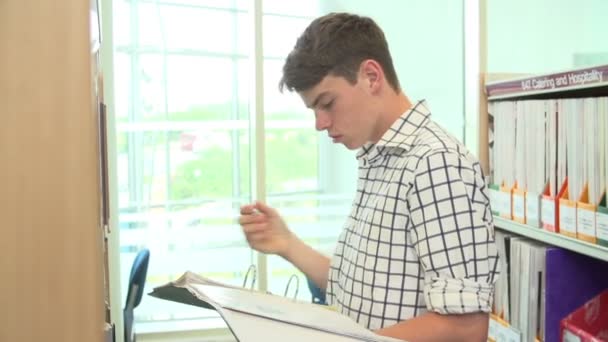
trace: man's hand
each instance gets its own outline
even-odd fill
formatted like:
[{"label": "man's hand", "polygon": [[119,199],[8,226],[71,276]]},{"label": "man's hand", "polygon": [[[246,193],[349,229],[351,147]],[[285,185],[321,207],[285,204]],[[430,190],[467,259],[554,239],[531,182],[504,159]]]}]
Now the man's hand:
[{"label": "man's hand", "polygon": [[330,262],[329,258],[323,255],[306,244],[291,232],[282,218],[275,209],[257,201],[256,203],[242,206],[240,212],[239,222],[250,246],[254,249],[259,252],[271,254],[277,254],[293,264],[317,285],[320,289],[325,289],[328,275]]},{"label": "man's hand", "polygon": [[271,254],[276,254],[284,257],[294,239],[294,236],[287,226],[282,218],[275,209],[260,202],[241,206],[239,221],[250,247],[259,252]]}]

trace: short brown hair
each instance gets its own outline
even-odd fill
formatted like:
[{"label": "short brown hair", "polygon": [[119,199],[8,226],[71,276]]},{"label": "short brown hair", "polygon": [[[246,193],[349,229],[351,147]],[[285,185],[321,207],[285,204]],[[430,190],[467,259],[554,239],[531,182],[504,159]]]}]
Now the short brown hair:
[{"label": "short brown hair", "polygon": [[285,87],[290,91],[300,91],[307,90],[315,86],[328,74],[344,77],[350,84],[355,84],[357,80],[357,75],[361,62],[367,59],[372,59],[378,62],[382,67],[388,82],[395,91],[399,91],[400,87],[384,33],[381,29],[371,18],[345,13],[331,13],[314,20],[297,40],[295,46],[288,56],[283,67],[283,75],[279,85],[281,92]]}]

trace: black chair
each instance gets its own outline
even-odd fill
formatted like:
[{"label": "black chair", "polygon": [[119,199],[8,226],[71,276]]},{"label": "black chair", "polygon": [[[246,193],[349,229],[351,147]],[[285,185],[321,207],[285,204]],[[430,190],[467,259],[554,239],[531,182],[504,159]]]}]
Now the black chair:
[{"label": "black chair", "polygon": [[148,249],[142,249],[136,256],[131,269],[125,307],[123,310],[124,330],[124,342],[132,342],[136,341],[133,326],[134,313],[133,315],[134,308],[140,304],[143,294],[147,272],[149,261],[149,256],[150,254]]},{"label": "black chair", "polygon": [[323,305],[327,305],[326,297],[326,293],[315,284],[311,279],[307,277],[307,284],[312,296],[312,303],[317,304]]}]

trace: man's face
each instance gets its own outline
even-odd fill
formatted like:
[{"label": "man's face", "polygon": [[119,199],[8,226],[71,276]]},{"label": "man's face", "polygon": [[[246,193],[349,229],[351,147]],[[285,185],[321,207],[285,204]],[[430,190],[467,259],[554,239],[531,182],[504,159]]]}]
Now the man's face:
[{"label": "man's face", "polygon": [[320,131],[326,131],[334,143],[343,143],[349,150],[358,149],[364,144],[371,140],[372,133],[375,127],[375,115],[371,109],[371,98],[368,90],[364,86],[365,82],[360,79],[353,85],[342,77],[328,75],[312,88],[299,93],[306,106],[314,111],[316,129]]}]

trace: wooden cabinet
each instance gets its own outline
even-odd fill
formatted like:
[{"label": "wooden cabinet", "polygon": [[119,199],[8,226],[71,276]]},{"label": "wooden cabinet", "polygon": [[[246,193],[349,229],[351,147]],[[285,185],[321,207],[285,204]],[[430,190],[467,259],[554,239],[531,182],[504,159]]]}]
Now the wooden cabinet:
[{"label": "wooden cabinet", "polygon": [[104,320],[103,235],[101,224],[101,202],[98,121],[92,76],[88,1],[2,0],[0,6],[0,273],[0,341],[102,341]]}]

